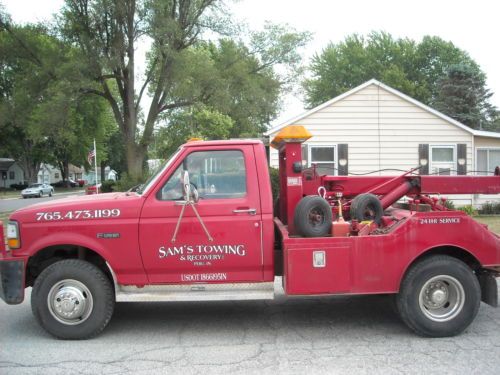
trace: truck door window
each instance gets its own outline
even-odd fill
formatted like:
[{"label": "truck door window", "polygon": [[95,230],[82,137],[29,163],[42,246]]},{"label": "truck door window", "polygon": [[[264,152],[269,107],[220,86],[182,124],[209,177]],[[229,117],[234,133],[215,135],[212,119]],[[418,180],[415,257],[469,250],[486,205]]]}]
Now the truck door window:
[{"label": "truck door window", "polygon": [[242,151],[232,150],[226,151],[203,151],[190,153],[172,175],[159,192],[157,196],[159,200],[182,200],[183,196],[181,178],[185,170],[189,171],[190,181],[198,191],[200,199],[217,199],[240,198],[245,196],[247,191],[246,182],[246,170],[244,157]]}]

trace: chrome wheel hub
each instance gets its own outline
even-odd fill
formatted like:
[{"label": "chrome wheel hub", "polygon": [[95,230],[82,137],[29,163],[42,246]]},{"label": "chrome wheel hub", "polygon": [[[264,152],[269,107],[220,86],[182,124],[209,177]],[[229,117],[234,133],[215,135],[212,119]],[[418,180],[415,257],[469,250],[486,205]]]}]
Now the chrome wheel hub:
[{"label": "chrome wheel hub", "polygon": [[439,275],[428,280],[423,286],[419,295],[419,305],[425,316],[434,321],[441,322],[449,321],[458,315],[462,310],[465,299],[465,294],[462,284],[456,279],[447,275]]},{"label": "chrome wheel hub", "polygon": [[67,279],[58,282],[53,286],[49,292],[47,300],[49,310],[53,317],[60,322],[67,325],[76,325],[84,322],[91,314],[93,306],[93,300],[92,295],[87,287],[82,283],[76,280],[71,279]]}]

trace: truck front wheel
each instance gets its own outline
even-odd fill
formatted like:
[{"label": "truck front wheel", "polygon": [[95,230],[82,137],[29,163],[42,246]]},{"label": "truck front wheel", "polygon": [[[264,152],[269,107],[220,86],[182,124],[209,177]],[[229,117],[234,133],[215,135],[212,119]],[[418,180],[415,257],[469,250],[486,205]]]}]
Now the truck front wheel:
[{"label": "truck front wheel", "polygon": [[91,263],[76,259],[66,259],[52,264],[43,270],[34,283],[31,298],[32,311],[37,320],[46,331],[54,336],[64,339],[85,339],[95,336],[103,330],[111,319],[115,302],[113,288],[109,280],[101,270]]},{"label": "truck front wheel", "polygon": [[457,335],[466,329],[474,319],[478,311],[481,298],[480,286],[478,280],[471,269],[463,262],[450,256],[436,255],[425,259],[412,266],[404,278],[398,295],[396,299],[397,306],[400,316],[407,326],[420,335],[431,337],[445,337]]}]

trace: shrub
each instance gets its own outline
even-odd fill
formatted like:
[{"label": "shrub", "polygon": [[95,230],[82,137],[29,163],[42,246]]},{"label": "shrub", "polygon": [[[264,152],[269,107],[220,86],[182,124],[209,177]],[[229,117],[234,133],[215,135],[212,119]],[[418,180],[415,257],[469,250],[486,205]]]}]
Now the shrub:
[{"label": "shrub", "polygon": [[441,205],[442,203],[444,207],[445,207],[451,210],[455,210],[456,209],[454,204],[452,200],[446,200],[444,203],[444,205],[441,201]]},{"label": "shrub", "polygon": [[102,182],[101,188],[101,192],[105,193],[114,191],[114,187],[116,183],[116,181],[112,180],[106,180]]},{"label": "shrub", "polygon": [[487,202],[483,204],[479,210],[479,214],[488,215],[493,215],[500,214],[500,202],[492,203],[494,202]]},{"label": "shrub", "polygon": [[124,192],[129,190],[133,187],[138,185],[142,183],[146,180],[145,178],[139,179],[135,179],[130,177],[125,173],[123,173],[120,179],[116,181],[114,187],[113,186],[114,191]]},{"label": "shrub", "polygon": [[468,205],[460,207],[457,209],[464,212],[468,215],[471,216],[473,216],[477,214],[477,212],[472,205]]},{"label": "shrub", "polygon": [[271,182],[272,192],[273,201],[277,199],[279,195],[279,170],[276,168],[270,167],[269,170]]}]

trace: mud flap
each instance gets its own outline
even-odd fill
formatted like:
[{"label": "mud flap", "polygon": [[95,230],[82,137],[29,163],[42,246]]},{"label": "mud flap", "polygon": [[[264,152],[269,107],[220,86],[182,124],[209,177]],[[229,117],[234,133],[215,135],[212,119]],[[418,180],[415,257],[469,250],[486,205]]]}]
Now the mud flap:
[{"label": "mud flap", "polygon": [[23,302],[24,298],[24,262],[21,260],[7,260],[0,262],[0,298],[4,300],[8,304],[19,304]]},{"label": "mud flap", "polygon": [[498,307],[498,291],[496,279],[492,273],[484,272],[480,274],[479,273],[478,277],[481,289],[481,300],[485,303],[493,307]]}]

